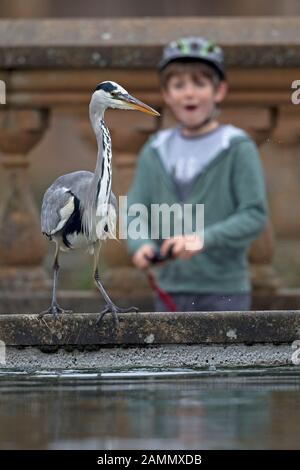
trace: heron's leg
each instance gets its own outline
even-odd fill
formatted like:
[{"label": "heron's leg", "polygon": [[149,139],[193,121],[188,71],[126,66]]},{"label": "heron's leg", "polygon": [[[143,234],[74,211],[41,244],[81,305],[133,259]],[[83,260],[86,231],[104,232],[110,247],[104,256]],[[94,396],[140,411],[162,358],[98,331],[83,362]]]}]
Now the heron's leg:
[{"label": "heron's leg", "polygon": [[55,317],[60,313],[72,313],[72,311],[62,309],[57,302],[57,297],[56,293],[57,289],[57,284],[59,267],[58,257],[59,259],[59,245],[60,244],[56,243],[56,248],[54,261],[53,268],[53,284],[52,297],[51,306],[46,310],[41,312],[38,316],[40,318],[44,316],[46,314],[51,314]]},{"label": "heron's leg", "polygon": [[117,327],[119,323],[118,313],[127,313],[132,311],[137,312],[138,308],[137,307],[121,308],[115,305],[108,295],[102,284],[100,280],[98,269],[99,248],[95,249],[94,262],[94,280],[106,303],[106,307],[100,312],[100,316],[97,320],[97,324],[99,324],[106,313],[111,312],[113,316],[114,322]]}]

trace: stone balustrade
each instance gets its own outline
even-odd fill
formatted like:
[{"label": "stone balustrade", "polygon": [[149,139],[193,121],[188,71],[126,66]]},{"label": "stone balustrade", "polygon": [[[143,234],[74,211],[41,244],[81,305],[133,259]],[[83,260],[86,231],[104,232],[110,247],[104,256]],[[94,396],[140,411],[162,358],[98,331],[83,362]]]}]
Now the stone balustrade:
[{"label": "stone balustrade", "polygon": [[[114,79],[141,99],[162,112],[160,120],[132,113],[123,118],[117,110],[109,117],[114,147],[114,186],[117,194],[125,194],[131,182],[139,149],[154,130],[168,125],[172,120],[162,101],[155,67],[161,54],[162,46],[170,40],[181,35],[202,35],[212,38],[224,47],[228,62],[229,95],[224,104],[222,118],[247,130],[260,147],[268,185],[271,214],[271,223],[252,247],[250,257],[253,269],[253,285],[262,292],[276,292],[278,282],[271,265],[274,247],[272,230],[279,235],[297,237],[300,233],[300,220],[294,213],[299,213],[300,195],[299,178],[290,179],[287,175],[297,174],[300,127],[299,108],[291,103],[291,83],[299,77],[300,51],[299,27],[300,18],[166,18],[152,19],[77,20],[0,20],[0,79],[6,83],[6,105],[0,105],[0,149],[4,186],[0,208],[0,290],[17,289],[21,286],[30,291],[48,288],[48,281],[42,267],[45,254],[45,246],[40,234],[37,214],[27,176],[28,154],[45,135],[52,112],[57,109],[77,116],[82,137],[90,145],[95,145],[88,121],[87,107],[94,85],[105,79]],[[107,273],[112,290],[119,294],[120,285],[125,285],[123,294],[144,288],[131,266],[123,245],[111,247],[109,243],[105,251],[111,268]]]}]

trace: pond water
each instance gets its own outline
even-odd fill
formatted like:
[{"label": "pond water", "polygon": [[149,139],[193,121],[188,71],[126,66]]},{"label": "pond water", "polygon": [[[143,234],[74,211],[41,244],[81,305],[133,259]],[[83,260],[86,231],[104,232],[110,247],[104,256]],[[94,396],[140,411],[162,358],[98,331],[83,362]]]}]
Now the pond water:
[{"label": "pond water", "polygon": [[300,449],[300,367],[296,366],[263,369],[225,370],[139,370],[102,372],[78,371],[38,371],[34,372],[0,371],[0,449],[222,449]]}]

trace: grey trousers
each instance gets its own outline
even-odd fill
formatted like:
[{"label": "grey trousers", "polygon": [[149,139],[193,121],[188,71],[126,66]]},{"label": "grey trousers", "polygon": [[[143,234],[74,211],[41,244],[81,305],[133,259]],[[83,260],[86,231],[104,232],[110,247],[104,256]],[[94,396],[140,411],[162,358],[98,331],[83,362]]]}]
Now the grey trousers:
[{"label": "grey trousers", "polygon": [[[251,293],[237,293],[233,294],[170,294],[175,303],[178,311],[243,311],[250,310],[251,306]],[[156,312],[165,312],[169,310],[160,299],[157,295],[154,300]]]}]

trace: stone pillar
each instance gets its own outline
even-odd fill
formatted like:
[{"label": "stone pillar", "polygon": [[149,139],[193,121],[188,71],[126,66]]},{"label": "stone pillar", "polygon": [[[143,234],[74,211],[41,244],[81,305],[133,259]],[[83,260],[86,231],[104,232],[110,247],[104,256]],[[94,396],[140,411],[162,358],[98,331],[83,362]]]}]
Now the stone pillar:
[{"label": "stone pillar", "polygon": [[2,184],[2,195],[0,203],[0,291],[32,291],[48,287],[48,282],[46,274],[42,266],[42,262],[46,252],[46,245],[41,234],[39,216],[32,197],[28,177],[28,167],[29,163],[27,155],[34,146],[38,143],[47,127],[48,115],[47,110],[14,110],[5,108],[0,110],[0,141]]},{"label": "stone pillar", "polygon": [[287,238],[299,238],[300,234],[300,220],[298,216],[300,209],[299,159],[300,153],[300,105],[295,105],[292,104],[279,107],[277,124],[271,138],[263,148],[264,163],[267,173],[269,181],[268,187],[270,195],[270,208],[272,212],[272,218],[276,233],[278,237]]}]

